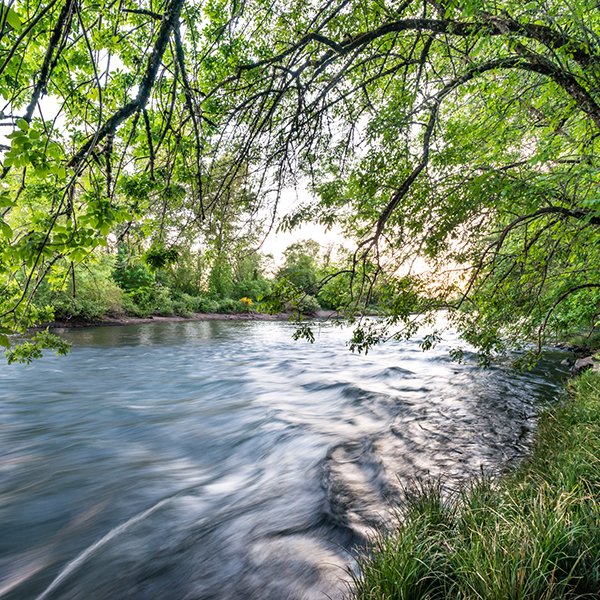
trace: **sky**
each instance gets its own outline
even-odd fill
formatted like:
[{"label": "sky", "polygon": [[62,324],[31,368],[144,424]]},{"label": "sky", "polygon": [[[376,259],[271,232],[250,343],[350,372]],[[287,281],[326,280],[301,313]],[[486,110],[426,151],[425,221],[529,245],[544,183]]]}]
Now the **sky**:
[{"label": "sky", "polygon": [[312,239],[316,241],[324,248],[331,243],[338,245],[346,243],[348,246],[348,241],[343,237],[339,228],[335,228],[327,232],[324,226],[313,224],[306,224],[292,232],[281,232],[277,234],[273,233],[267,237],[261,249],[262,254],[272,254],[277,265],[283,263],[283,253],[288,246],[296,242],[307,239]]},{"label": "sky", "polygon": [[[325,226],[312,223],[306,223],[290,231],[283,231],[276,233],[276,223],[260,249],[263,254],[272,254],[276,265],[283,264],[283,254],[286,248],[292,244],[301,240],[312,239],[316,241],[324,248],[330,244],[350,246],[350,242],[342,234],[341,227],[333,226],[328,232]],[[295,206],[306,204],[310,199],[310,193],[301,187],[297,189],[288,188],[283,190],[278,205],[278,215],[281,217],[293,211]]]}]

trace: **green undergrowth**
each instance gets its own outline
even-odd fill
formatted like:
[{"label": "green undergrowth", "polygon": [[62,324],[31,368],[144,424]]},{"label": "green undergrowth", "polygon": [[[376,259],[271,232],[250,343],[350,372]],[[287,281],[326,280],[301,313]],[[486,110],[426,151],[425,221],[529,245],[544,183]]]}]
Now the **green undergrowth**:
[{"label": "green undergrowth", "polygon": [[540,418],[536,441],[531,456],[514,473],[494,479],[482,476],[450,494],[439,481],[421,482],[408,491],[400,508],[396,524],[376,537],[364,557],[359,560],[360,574],[354,582],[352,597],[358,599],[396,600],[423,599],[550,600],[600,597],[600,375],[588,372],[568,386],[569,395],[547,410]]}]

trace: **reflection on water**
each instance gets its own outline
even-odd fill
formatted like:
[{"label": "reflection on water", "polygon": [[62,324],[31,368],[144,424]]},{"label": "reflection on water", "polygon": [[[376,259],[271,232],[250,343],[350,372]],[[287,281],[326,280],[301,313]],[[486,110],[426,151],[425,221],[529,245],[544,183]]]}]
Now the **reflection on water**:
[{"label": "reflection on water", "polygon": [[533,374],[516,375],[498,367],[485,372],[448,362],[446,345],[424,355],[415,343],[391,343],[360,357],[347,352],[344,331],[324,325],[314,345],[292,341],[288,323],[191,322],[77,330],[63,333],[75,345],[70,357],[46,357],[29,367],[0,365],[0,597],[8,599],[162,600],[189,599],[340,599],[354,548],[363,543],[370,526],[384,521],[402,480],[429,472],[459,479],[481,468],[505,465],[524,451],[539,398],[556,396],[560,373],[552,360]]}]

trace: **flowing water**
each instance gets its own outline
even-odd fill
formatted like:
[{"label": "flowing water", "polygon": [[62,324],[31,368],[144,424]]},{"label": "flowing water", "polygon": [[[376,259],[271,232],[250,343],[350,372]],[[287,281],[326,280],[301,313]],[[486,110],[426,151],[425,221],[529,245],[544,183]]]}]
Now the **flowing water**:
[{"label": "flowing water", "polygon": [[293,341],[288,323],[223,321],[153,324],[62,332],[74,347],[68,357],[47,356],[28,367],[0,365],[0,599],[160,600],[197,599],[321,600],[343,597],[354,551],[362,546],[370,527],[385,522],[402,483],[412,477],[442,473],[452,482],[484,468],[502,468],[524,454],[541,399],[557,396],[563,374],[555,356],[533,372],[521,376],[499,367],[483,372],[472,366],[450,363],[445,342],[432,352],[422,353],[415,342],[386,344],[364,356],[350,354],[346,347],[347,331],[324,324],[314,344]]}]

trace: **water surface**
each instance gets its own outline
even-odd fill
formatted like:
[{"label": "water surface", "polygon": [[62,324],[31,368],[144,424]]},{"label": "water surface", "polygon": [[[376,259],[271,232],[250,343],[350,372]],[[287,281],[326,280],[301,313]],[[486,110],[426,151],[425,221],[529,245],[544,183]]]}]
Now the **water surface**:
[{"label": "water surface", "polygon": [[443,473],[451,482],[483,468],[498,468],[516,461],[526,449],[539,401],[556,396],[562,374],[557,360],[549,360],[534,372],[519,376],[499,366],[486,372],[449,362],[446,344],[423,354],[415,342],[386,344],[364,356],[350,354],[345,345],[348,333],[323,324],[314,345],[293,341],[288,323],[219,321],[138,325],[63,332],[74,348],[68,357],[47,356],[28,367],[0,365],[0,599],[168,600],[185,599],[308,600],[342,597],[354,550],[363,544],[370,527],[385,522],[402,483],[415,476]]}]

